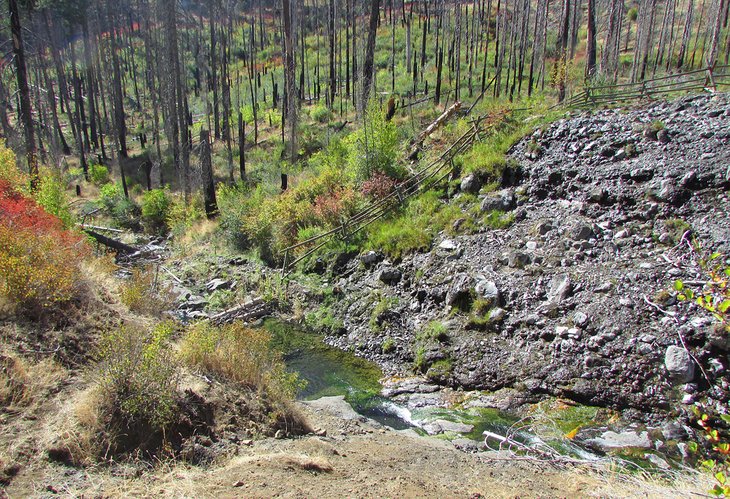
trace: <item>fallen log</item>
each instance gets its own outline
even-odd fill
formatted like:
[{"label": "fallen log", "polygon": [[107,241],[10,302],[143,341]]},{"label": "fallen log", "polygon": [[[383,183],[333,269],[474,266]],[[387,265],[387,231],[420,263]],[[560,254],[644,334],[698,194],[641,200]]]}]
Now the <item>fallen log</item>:
[{"label": "fallen log", "polygon": [[261,298],[256,298],[251,301],[246,302],[221,312],[212,316],[208,319],[211,323],[218,325],[229,323],[235,320],[240,320],[246,322],[260,318],[268,314],[269,310],[269,304]]},{"label": "fallen log", "polygon": [[100,226],[98,226],[87,224],[79,224],[79,226],[83,229],[89,229],[97,231],[104,231],[118,233],[124,233],[124,231],[119,229]]},{"label": "fallen log", "polygon": [[411,151],[408,156],[408,159],[415,160],[426,138],[433,134],[434,132],[456,112],[461,108],[461,101],[457,101],[447,109],[432,123],[421,133],[415,142]]},{"label": "fallen log", "polygon": [[121,253],[136,253],[140,251],[139,249],[103,235],[89,229],[84,229],[84,232],[93,238],[98,242]]}]

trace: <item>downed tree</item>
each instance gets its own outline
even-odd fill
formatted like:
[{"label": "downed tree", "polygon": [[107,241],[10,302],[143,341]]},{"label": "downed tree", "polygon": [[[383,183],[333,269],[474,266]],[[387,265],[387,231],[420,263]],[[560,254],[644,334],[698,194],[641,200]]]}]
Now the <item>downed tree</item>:
[{"label": "downed tree", "polygon": [[417,159],[418,154],[421,149],[426,138],[427,138],[431,135],[441,126],[455,113],[461,108],[461,101],[457,101],[447,109],[419,135],[413,146],[413,148],[409,154],[408,159],[413,160]]},{"label": "downed tree", "polygon": [[268,314],[270,303],[266,302],[263,298],[256,298],[219,313],[210,317],[209,321],[214,324],[219,325],[232,322],[236,320],[247,322],[260,318]]},{"label": "downed tree", "polygon": [[93,238],[98,242],[121,253],[129,254],[136,253],[140,251],[139,249],[98,233],[85,227],[84,232]]}]

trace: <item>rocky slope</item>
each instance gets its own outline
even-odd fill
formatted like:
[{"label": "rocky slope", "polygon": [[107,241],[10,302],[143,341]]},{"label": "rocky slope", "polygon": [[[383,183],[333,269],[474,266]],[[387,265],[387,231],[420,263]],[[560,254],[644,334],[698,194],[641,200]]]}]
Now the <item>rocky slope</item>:
[{"label": "rocky slope", "polygon": [[[669,289],[676,278],[697,282],[703,278],[681,236],[689,229],[704,247],[726,252],[730,249],[730,96],[710,95],[652,104],[632,111],[608,110],[574,115],[541,129],[514,146],[510,155],[517,163],[501,192],[480,196],[482,210],[512,210],[516,221],[507,229],[437,240],[431,252],[410,255],[399,262],[389,262],[377,253],[364,254],[346,264],[334,281],[333,315],[344,318],[344,327],[327,337],[328,342],[376,360],[393,372],[409,370],[415,361],[436,383],[492,391],[510,386],[526,400],[545,394],[567,397],[583,403],[628,409],[641,419],[658,421],[681,402],[691,404],[699,392],[706,391],[712,400],[728,400],[727,344],[714,334],[711,322],[701,313],[678,303]],[[683,341],[713,383],[711,387],[684,348]],[[462,189],[478,189],[479,179],[463,178]],[[475,300],[481,309],[478,317],[468,310]],[[429,321],[441,321],[446,329],[429,327]]]}]

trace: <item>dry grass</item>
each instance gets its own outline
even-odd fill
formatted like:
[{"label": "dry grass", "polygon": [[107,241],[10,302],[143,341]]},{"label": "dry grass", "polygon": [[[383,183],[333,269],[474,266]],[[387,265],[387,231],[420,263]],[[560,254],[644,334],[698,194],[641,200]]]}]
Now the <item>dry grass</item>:
[{"label": "dry grass", "polygon": [[34,405],[40,402],[40,398],[46,395],[53,388],[59,385],[66,377],[67,371],[51,359],[45,359],[38,362],[32,362],[0,347],[0,407],[5,407],[12,411],[22,407],[32,410]]},{"label": "dry grass", "polygon": [[132,275],[120,288],[120,300],[127,306],[130,311],[150,316],[157,317],[161,316],[164,311],[170,308],[170,300],[167,288],[162,287],[160,280],[160,269],[152,265],[148,265],[141,268],[134,268]]},{"label": "dry grass", "polygon": [[625,472],[612,471],[607,469],[598,471],[592,470],[587,472],[593,479],[598,480],[599,484],[591,495],[595,497],[610,498],[626,498],[630,497],[680,499],[691,497],[710,497],[706,494],[714,484],[710,475],[688,468],[682,471],[674,472],[670,478],[663,478],[659,476],[646,473],[629,474]]}]

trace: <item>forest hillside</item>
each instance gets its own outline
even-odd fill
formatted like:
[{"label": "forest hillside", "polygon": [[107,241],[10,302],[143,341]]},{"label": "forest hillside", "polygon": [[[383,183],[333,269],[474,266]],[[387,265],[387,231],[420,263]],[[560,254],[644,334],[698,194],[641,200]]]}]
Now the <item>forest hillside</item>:
[{"label": "forest hillside", "polygon": [[305,496],[677,496],[729,493],[728,472],[730,377],[730,259],[730,33],[728,0],[461,0],[383,1],[7,0],[0,8],[0,497],[64,495]]}]

